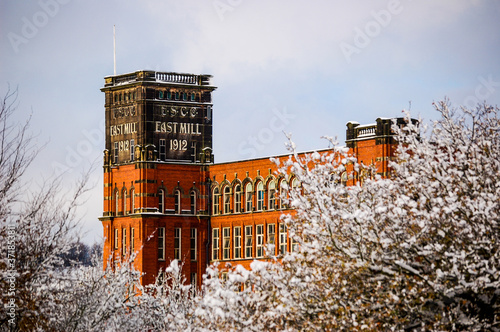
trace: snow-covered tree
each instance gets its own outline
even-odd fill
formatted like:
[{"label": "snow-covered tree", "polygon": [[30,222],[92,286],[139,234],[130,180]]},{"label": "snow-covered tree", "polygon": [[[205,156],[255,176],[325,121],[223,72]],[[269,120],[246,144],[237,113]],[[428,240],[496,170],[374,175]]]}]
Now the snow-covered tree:
[{"label": "snow-covered tree", "polygon": [[[299,156],[291,142],[292,158],[283,162],[281,173],[293,172],[301,182],[301,187],[290,193],[289,203],[297,213],[284,217],[292,237],[299,243],[298,250],[277,262],[254,263],[252,272],[245,274],[237,269],[228,273],[228,279],[242,277],[252,291],[248,293],[234,291],[223,285],[214,285],[205,295],[207,321],[219,321],[217,328],[231,330],[376,330],[495,330],[500,328],[500,242],[500,157],[500,125],[498,108],[482,105],[473,110],[464,108],[452,110],[445,101],[434,105],[441,116],[428,132],[410,121],[404,126],[393,128],[398,143],[397,158],[391,163],[392,175],[387,179],[368,176],[352,186],[343,186],[340,176],[347,170],[352,178],[373,172],[369,166],[357,164],[345,148],[338,148],[331,155],[315,153]],[[245,327],[234,325],[238,320],[246,323]],[[217,310],[208,310],[211,304]]]}]

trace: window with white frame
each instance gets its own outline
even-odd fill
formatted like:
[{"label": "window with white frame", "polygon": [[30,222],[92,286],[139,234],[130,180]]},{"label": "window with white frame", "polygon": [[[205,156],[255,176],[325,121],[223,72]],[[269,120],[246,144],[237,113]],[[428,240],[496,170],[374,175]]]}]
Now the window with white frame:
[{"label": "window with white frame", "polygon": [[119,194],[118,190],[116,190],[115,195],[115,215],[118,216],[119,210]]},{"label": "window with white frame", "polygon": [[253,227],[251,226],[245,226],[245,258],[250,258],[252,257],[253,245]]},{"label": "window with white frame", "polygon": [[228,227],[224,227],[223,230],[223,259],[226,260],[230,259],[230,228]]},{"label": "window with white frame", "polygon": [[116,228],[115,227],[114,234],[114,248],[117,249],[118,249],[119,245],[119,230]]},{"label": "window with white frame", "polygon": [[159,144],[159,158],[160,160],[165,161],[166,157],[166,140],[164,139],[160,139]]},{"label": "window with white frame", "polygon": [[276,191],[275,186],[275,182],[271,180],[268,184],[268,210],[274,210],[275,208],[275,202],[276,198],[275,195]]},{"label": "window with white frame", "polygon": [[181,258],[181,228],[174,228],[174,259],[180,260]]},{"label": "window with white frame", "polygon": [[178,190],[176,190],[174,195],[175,197],[174,207],[176,215],[181,213],[181,192]]},{"label": "window with white frame", "polygon": [[260,258],[264,256],[264,225],[256,225],[256,258]]},{"label": "window with white frame", "polygon": [[127,213],[127,203],[126,194],[126,190],[123,190],[122,194],[123,210],[123,214],[126,215]]},{"label": "window with white frame", "polygon": [[136,229],[132,228],[130,230],[130,242],[129,240],[130,246],[130,250],[131,254],[133,254],[135,249],[135,238],[134,240],[135,234],[135,230]]},{"label": "window with white frame", "polygon": [[135,211],[135,190],[133,189],[131,189],[130,194],[131,205],[130,212],[131,213],[133,214]]},{"label": "window with white frame", "polygon": [[219,214],[219,213],[220,195],[219,190],[216,186],[213,191],[213,214],[215,215]]},{"label": "window with white frame", "polygon": [[283,255],[287,252],[287,229],[285,223],[279,223],[279,252],[282,256]]},{"label": "window with white frame", "polygon": [[162,260],[161,261],[165,260],[165,229],[164,227],[160,227],[159,229],[158,227],[158,260]]},{"label": "window with white frame", "polygon": [[135,150],[134,139],[131,139],[130,142],[130,160],[133,161],[134,161],[134,156],[135,158],[134,154]]},{"label": "window with white frame", "polygon": [[114,144],[114,162],[115,164],[118,163],[118,156],[119,148],[119,144],[120,143],[116,142]]},{"label": "window with white frame", "polygon": [[234,193],[234,212],[236,213],[240,213],[241,211],[241,186],[242,185],[238,184],[235,186]]},{"label": "window with white frame", "polygon": [[224,189],[223,195],[224,207],[224,213],[229,215],[230,211],[231,195],[229,186],[225,186]]},{"label": "window with white frame", "polygon": [[234,246],[234,251],[233,253],[234,259],[240,259],[241,257],[241,228],[240,226],[236,226],[233,230]]},{"label": "window with white frame", "polygon": [[165,205],[165,193],[163,189],[160,189],[158,192],[158,209],[160,213],[164,213]]},{"label": "window with white frame", "polygon": [[196,193],[193,189],[190,194],[190,208],[191,214],[196,214]]},{"label": "window with white frame", "polygon": [[251,212],[253,207],[252,196],[252,189],[253,191],[252,185],[251,183],[247,183],[245,189],[245,203],[246,205],[245,212]]},{"label": "window with white frame", "polygon": [[276,224],[268,224],[267,227],[267,243],[270,244],[275,244]]},{"label": "window with white frame", "polygon": [[257,211],[261,211],[263,210],[264,198],[264,187],[262,181],[258,183],[256,187],[257,187]]},{"label": "window with white frame", "polygon": [[213,228],[212,231],[212,260],[218,260],[219,258],[219,228]]},{"label": "window with white frame", "polygon": [[125,255],[127,250],[126,243],[127,236],[126,232],[126,228],[123,228],[122,231],[122,254]]},{"label": "window with white frame", "polygon": [[197,259],[197,229],[195,228],[191,228],[190,233],[190,255],[191,261],[196,261]]},{"label": "window with white frame", "polygon": [[291,252],[295,252],[298,251],[298,243],[292,236],[291,241]]},{"label": "window with white frame", "polygon": [[279,191],[280,189],[280,204],[279,208],[282,209],[286,208],[286,203],[285,205],[284,197],[286,197],[287,186],[285,178],[280,181]]},{"label": "window with white frame", "polygon": [[193,272],[195,273],[191,273],[191,284],[193,287],[196,286],[197,282],[197,273]]}]

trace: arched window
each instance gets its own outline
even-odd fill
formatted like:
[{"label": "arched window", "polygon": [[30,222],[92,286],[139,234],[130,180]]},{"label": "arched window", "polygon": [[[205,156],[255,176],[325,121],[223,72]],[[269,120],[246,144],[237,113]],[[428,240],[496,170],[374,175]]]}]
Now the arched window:
[{"label": "arched window", "polygon": [[287,186],[285,178],[280,181],[279,189],[280,191],[280,204],[279,208],[282,209],[286,208],[286,205],[284,201],[284,197],[286,197]]},{"label": "arched window", "polygon": [[341,175],[341,184],[345,186],[346,185],[348,180],[348,176],[346,171],[344,171]]},{"label": "arched window", "polygon": [[216,186],[213,191],[213,214],[215,215],[219,214],[219,207],[220,201],[219,203],[220,197],[220,193],[218,188]]},{"label": "arched window", "polygon": [[225,214],[229,214],[230,212],[230,208],[231,198],[230,191],[231,191],[229,186],[225,186],[224,189],[223,194],[224,208],[224,212]]},{"label": "arched window", "polygon": [[117,189],[115,192],[115,216],[118,216],[119,210],[119,193]]},{"label": "arched window", "polygon": [[132,215],[135,211],[135,191],[136,190],[132,189],[130,191],[130,196],[131,204],[130,213],[132,213]]},{"label": "arched window", "polygon": [[245,201],[246,207],[245,212],[251,212],[252,210],[253,205],[252,198],[252,185],[251,183],[247,183],[245,189]]},{"label": "arched window", "polygon": [[242,204],[241,195],[241,185],[239,184],[237,184],[234,189],[234,212],[237,213],[241,213],[241,202]]},{"label": "arched window", "polygon": [[268,210],[274,210],[275,208],[275,199],[276,199],[275,195],[276,191],[275,186],[275,182],[271,180],[268,184]]},{"label": "arched window", "polygon": [[293,178],[291,184],[291,189],[293,189],[298,188],[299,184],[298,180],[295,178]]},{"label": "arched window", "polygon": [[262,181],[261,181],[257,184],[256,189],[257,187],[257,211],[261,211],[263,210],[264,198],[264,187]]},{"label": "arched window", "polygon": [[176,215],[181,213],[181,192],[178,190],[176,190],[174,194],[175,198],[174,207]]},{"label": "arched window", "polygon": [[196,214],[196,193],[193,189],[190,193],[190,208],[191,214]]},{"label": "arched window", "polygon": [[158,192],[158,209],[160,213],[164,213],[165,203],[165,194],[163,189],[160,189]]},{"label": "arched window", "polygon": [[123,214],[126,215],[127,213],[127,204],[126,195],[126,191],[125,188],[122,192],[123,211]]}]

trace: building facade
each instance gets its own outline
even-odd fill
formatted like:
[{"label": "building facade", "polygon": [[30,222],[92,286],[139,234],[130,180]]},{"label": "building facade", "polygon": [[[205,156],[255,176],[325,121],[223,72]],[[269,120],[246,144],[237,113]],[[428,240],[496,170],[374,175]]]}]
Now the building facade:
[{"label": "building facade", "polygon": [[[129,74],[106,77],[102,90],[105,94],[106,139],[104,154],[104,196],[102,221],[104,240],[104,265],[126,262],[133,252],[135,256],[133,263],[138,270],[143,272],[142,283],[149,284],[175,259],[181,261],[186,279],[195,285],[200,285],[207,266],[213,262],[240,264],[248,268],[253,259],[264,259],[266,243],[274,243],[276,256],[295,249],[295,244],[290,241],[286,227],[279,219],[283,212],[294,213],[279,198],[282,189],[300,185],[292,173],[284,177],[277,176],[277,166],[267,158],[262,158],[215,164],[212,149],[212,93],[216,88],[210,84],[211,75],[200,75],[146,71],[139,71]],[[374,166],[379,174],[387,177],[389,160],[394,156],[395,146],[390,129],[393,120],[378,118],[374,124],[363,125],[353,122],[347,124],[346,145],[361,164]],[[345,182],[357,180],[345,178]]]}]

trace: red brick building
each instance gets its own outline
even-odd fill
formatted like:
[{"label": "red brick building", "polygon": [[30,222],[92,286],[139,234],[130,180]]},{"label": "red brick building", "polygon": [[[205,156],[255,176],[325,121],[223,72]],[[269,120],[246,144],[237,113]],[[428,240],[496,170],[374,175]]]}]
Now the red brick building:
[{"label": "red brick building", "polygon": [[[279,216],[285,211],[291,212],[279,199],[279,192],[285,187],[299,185],[293,174],[283,177],[276,177],[277,166],[267,158],[263,158],[215,164],[212,152],[212,93],[216,88],[210,84],[210,76],[148,71],[139,71],[129,74],[106,77],[102,90],[105,94],[106,146],[104,153],[104,201],[102,221],[104,236],[104,264],[118,264],[135,252],[134,266],[144,273],[142,284],[153,283],[159,271],[165,269],[172,259],[183,261],[183,271],[188,281],[200,285],[207,266],[214,261],[228,262],[248,267],[253,259],[263,259],[265,243],[275,243],[276,255],[295,249]],[[362,126],[351,121],[347,125],[346,145],[359,162],[375,166],[379,174],[387,176],[388,163],[395,150],[390,129],[393,120],[378,118],[376,123]]]}]

